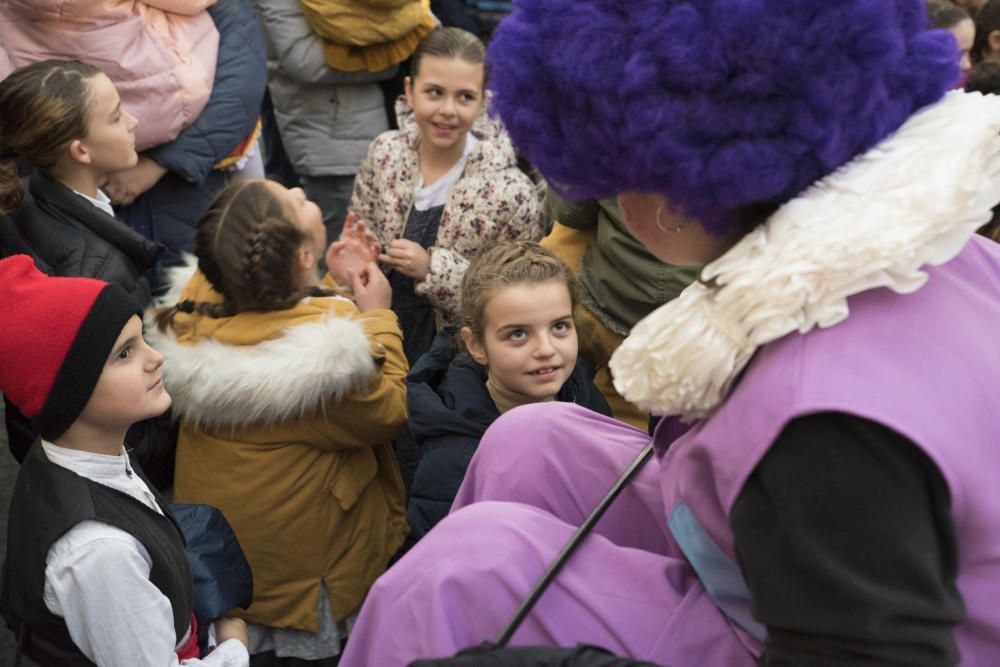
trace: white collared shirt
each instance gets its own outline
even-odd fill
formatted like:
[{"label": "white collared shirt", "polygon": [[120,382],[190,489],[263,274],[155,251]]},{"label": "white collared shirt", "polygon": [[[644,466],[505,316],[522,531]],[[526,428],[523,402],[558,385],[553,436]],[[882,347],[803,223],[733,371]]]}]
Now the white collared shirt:
[{"label": "white collared shirt", "polygon": [[112,217],[116,217],[109,197],[99,188],[97,191],[97,199],[74,190],[72,191],[76,194],[86,200]]},{"label": "white collared shirt", "polygon": [[445,204],[455,185],[461,177],[468,159],[478,142],[475,136],[468,133],[462,155],[449,171],[429,186],[424,187],[422,174],[418,174],[418,178],[414,196],[414,208],[419,211],[424,211]]},{"label": "white collared shirt", "polygon": [[[46,559],[44,601],[50,612],[64,618],[72,640],[88,659],[103,667],[165,666],[248,667],[249,659],[246,647],[236,639],[226,640],[205,658],[179,661],[174,650],[187,640],[191,630],[177,642],[170,600],[149,580],[152,563],[148,551],[135,537],[120,529],[101,522],[88,520],[77,524],[50,546]],[[111,456],[64,448],[43,440],[44,453],[50,461],[95,482],[124,493],[162,514],[150,489],[131,469],[126,455]]]}]

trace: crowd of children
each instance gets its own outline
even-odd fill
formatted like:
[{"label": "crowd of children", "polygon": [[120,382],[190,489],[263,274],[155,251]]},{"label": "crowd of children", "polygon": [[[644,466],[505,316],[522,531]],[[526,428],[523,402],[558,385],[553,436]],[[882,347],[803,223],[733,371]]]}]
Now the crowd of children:
[{"label": "crowd of children", "polygon": [[[531,664],[868,665],[986,665],[1000,659],[1000,621],[993,609],[1000,531],[990,480],[997,465],[990,422],[1000,361],[986,332],[1000,319],[999,252],[1000,229],[1000,0],[881,2],[522,0],[518,3],[319,0],[131,0],[28,3],[0,2],[0,377],[10,447],[21,466],[12,499],[0,608],[23,666],[76,664],[259,667]],[[202,619],[197,577],[172,503],[210,505],[223,513],[254,576],[251,604]],[[487,646],[453,657],[494,637],[576,529],[652,436],[656,455],[628,485],[514,635],[518,649]],[[279,137],[302,188],[264,177],[261,134],[265,82]],[[508,14],[490,45],[459,26],[492,11]],[[528,162],[552,184],[536,184]]]}]

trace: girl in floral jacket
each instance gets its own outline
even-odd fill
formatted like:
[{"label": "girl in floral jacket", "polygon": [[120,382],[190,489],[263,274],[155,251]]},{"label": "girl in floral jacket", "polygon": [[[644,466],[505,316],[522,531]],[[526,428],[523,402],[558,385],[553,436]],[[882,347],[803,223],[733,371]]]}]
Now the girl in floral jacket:
[{"label": "girl in floral jacket", "polygon": [[373,142],[356,178],[350,211],[366,224],[384,250],[380,258],[393,286],[393,309],[400,318],[407,357],[411,362],[428,349],[438,327],[456,318],[462,277],[470,261],[497,242],[517,239],[538,240],[544,233],[545,221],[541,203],[529,178],[517,168],[515,152],[504,129],[484,114],[484,46],[478,38],[457,28],[441,28],[422,40],[413,57],[411,75],[405,82],[406,95],[396,104],[400,130],[383,133]]}]

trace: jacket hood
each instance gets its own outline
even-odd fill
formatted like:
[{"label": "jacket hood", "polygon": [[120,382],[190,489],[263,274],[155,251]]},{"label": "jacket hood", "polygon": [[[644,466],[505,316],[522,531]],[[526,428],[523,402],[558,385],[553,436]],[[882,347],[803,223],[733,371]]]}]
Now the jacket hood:
[{"label": "jacket hood", "polygon": [[[443,436],[464,436],[479,439],[500,413],[485,387],[487,371],[466,352],[459,351],[453,331],[445,330],[437,335],[431,349],[416,362],[406,380],[408,393],[409,425],[411,433],[418,444]],[[573,402],[599,413],[610,416],[610,407],[591,381],[588,365],[582,359],[578,359],[576,366],[556,396],[556,401]]]},{"label": "jacket hood", "polygon": [[459,435],[478,439],[500,414],[485,388],[485,370],[466,353],[459,351],[451,331],[446,330],[437,335],[430,350],[417,360],[406,379],[410,431],[417,444],[433,438],[452,435]]},{"label": "jacket hood", "polygon": [[[491,117],[488,111],[491,98],[487,92],[487,98],[479,115],[476,119],[470,131],[480,142],[469,157],[466,167],[467,173],[475,173],[475,171],[495,171],[517,167],[517,157],[512,143],[498,118]],[[395,104],[395,112],[400,130],[409,140],[411,147],[416,148],[420,139],[419,129],[412,109],[407,102],[405,96],[399,96]]]},{"label": "jacket hood", "polygon": [[[310,297],[287,310],[270,312],[243,312],[231,317],[212,318],[196,313],[177,313],[171,327],[161,332],[147,315],[147,341],[166,357],[162,369],[165,386],[172,397],[174,414],[202,428],[283,422],[316,412],[330,401],[367,389],[385,353],[372,349],[362,320],[354,318],[356,310],[351,302],[340,297]],[[203,275],[192,264],[168,273],[171,286],[164,303],[172,305],[185,298],[197,302],[221,302],[221,296],[215,292]]]}]

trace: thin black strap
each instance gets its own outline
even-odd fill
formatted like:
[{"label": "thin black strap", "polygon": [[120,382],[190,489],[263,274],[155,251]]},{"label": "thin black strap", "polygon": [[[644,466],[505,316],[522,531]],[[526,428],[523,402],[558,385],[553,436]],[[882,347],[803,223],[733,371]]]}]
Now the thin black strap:
[{"label": "thin black strap", "polygon": [[539,580],[497,639],[495,644],[500,647],[506,646],[520,625],[582,541],[590,532],[619,494],[648,460],[654,451],[652,439],[632,462],[566,544],[553,562]]}]

